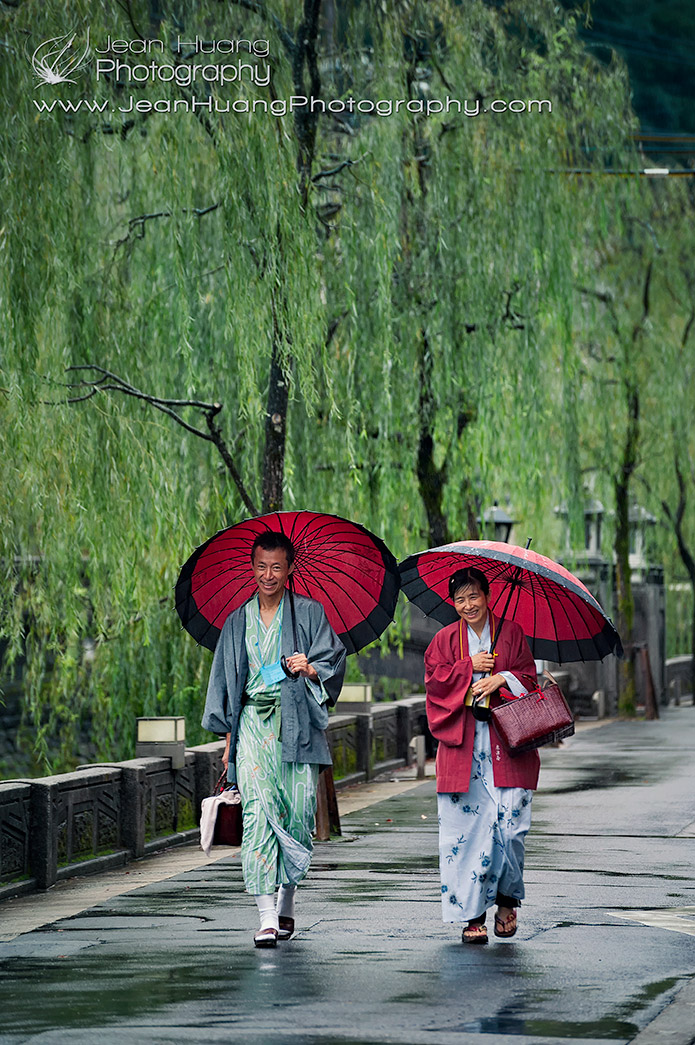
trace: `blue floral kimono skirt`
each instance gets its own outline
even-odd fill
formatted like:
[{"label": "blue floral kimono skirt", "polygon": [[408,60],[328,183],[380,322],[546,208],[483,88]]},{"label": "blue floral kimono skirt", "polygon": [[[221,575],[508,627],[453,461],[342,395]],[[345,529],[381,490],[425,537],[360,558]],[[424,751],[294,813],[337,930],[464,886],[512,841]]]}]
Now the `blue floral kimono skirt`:
[{"label": "blue floral kimono skirt", "polygon": [[494,785],[489,726],[479,720],[476,725],[470,785],[467,793],[438,793],[439,836],[442,912],[444,922],[462,922],[477,918],[496,903],[498,894],[520,901],[525,896],[523,880],[525,837],[530,827],[532,791],[516,787],[499,788]]}]

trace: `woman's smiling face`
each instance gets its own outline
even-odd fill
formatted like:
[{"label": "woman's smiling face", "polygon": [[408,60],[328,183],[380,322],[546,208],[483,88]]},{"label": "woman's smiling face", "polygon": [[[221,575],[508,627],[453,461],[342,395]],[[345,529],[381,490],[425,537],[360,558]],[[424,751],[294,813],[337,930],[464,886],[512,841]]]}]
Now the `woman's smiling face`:
[{"label": "woman's smiling face", "polygon": [[453,601],[456,611],[462,620],[479,632],[483,628],[487,617],[488,603],[487,597],[480,588],[478,584],[474,583],[458,589],[454,594]]}]

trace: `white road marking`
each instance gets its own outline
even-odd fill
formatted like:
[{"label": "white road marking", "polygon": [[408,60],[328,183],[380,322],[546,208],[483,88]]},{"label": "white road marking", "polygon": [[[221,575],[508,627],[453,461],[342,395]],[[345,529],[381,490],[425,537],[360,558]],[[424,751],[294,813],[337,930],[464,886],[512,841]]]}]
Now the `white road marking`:
[{"label": "white road marking", "polygon": [[695,936],[695,905],[677,908],[646,910],[636,910],[629,913],[613,911],[606,912],[611,916],[627,920],[634,921],[647,926],[683,933]]}]

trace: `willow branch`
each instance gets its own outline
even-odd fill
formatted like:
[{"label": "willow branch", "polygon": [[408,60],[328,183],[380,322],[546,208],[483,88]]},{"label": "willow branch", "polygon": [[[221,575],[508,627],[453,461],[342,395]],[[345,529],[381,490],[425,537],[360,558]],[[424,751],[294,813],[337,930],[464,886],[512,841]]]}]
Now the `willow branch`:
[{"label": "willow branch", "polygon": [[[146,618],[146,612],[141,612],[132,616],[126,620],[120,630],[109,634],[102,630],[95,638],[95,645],[99,645],[122,637],[125,629],[133,626]],[[163,606],[170,603],[172,597],[168,595],[158,598],[156,606]]]},{"label": "willow branch", "polygon": [[695,558],[687,545],[683,528],[683,522],[687,508],[687,492],[685,478],[681,467],[677,445],[674,446],[673,463],[678,489],[678,505],[674,511],[665,499],[661,499],[661,508],[670,524],[676,540],[680,556],[692,582],[695,586]]},{"label": "willow branch", "polygon": [[517,293],[520,288],[518,283],[515,283],[511,290],[503,291],[506,296],[505,310],[501,320],[503,323],[507,322],[512,329],[522,330],[525,329],[525,324],[521,320],[525,317],[512,308],[512,298]]},{"label": "willow branch", "polygon": [[[172,217],[172,211],[160,211],[133,217],[128,220],[129,228],[138,225],[143,225],[147,221],[163,217]],[[191,213],[197,217],[201,217],[217,209],[221,204],[215,203],[203,208],[182,208],[182,213],[186,214]]]},{"label": "willow branch", "polygon": [[311,179],[313,183],[315,183],[324,178],[330,177],[339,173],[344,169],[353,166],[360,161],[361,157],[354,160],[350,159],[346,159],[333,168],[319,171]]},{"label": "willow branch", "polygon": [[656,234],[652,226],[648,221],[632,216],[628,216],[627,221],[637,224],[646,230],[650,235],[657,253],[662,254],[664,249],[660,245]]},{"label": "willow branch", "polygon": [[296,45],[291,34],[278,17],[267,9],[266,5],[258,0],[229,0],[233,5],[241,7],[258,15],[263,19],[271,23],[278,34],[288,54],[294,55]]},{"label": "willow branch", "polygon": [[132,7],[130,0],[122,0],[122,2],[118,2],[118,6],[124,11],[136,36],[141,40],[145,39],[135,23]]},{"label": "willow branch", "polygon": [[[236,467],[228,447],[222,435],[216,420],[216,413],[206,412],[205,417],[210,433],[209,437],[215,446],[223,460],[238,490],[244,504],[251,515],[255,516],[260,513],[248,494],[240,473]],[[222,409],[220,405],[218,412]]]},{"label": "willow branch", "polygon": [[329,347],[341,322],[346,318],[349,313],[349,309],[346,309],[338,316],[333,319],[329,324],[325,341],[325,348]]},{"label": "willow branch", "polygon": [[[87,388],[85,394],[68,398],[65,402],[70,403],[82,402],[101,393],[116,392],[147,403],[168,416],[188,432],[213,444],[220,455],[236,486],[243,503],[252,516],[259,514],[247,490],[241,474],[235,464],[230,450],[223,436],[217,421],[218,416],[222,410],[222,404],[189,399],[164,398],[144,392],[112,372],[96,364],[84,364],[67,367],[68,372],[89,371],[101,375],[93,380],[82,378],[77,382],[69,383],[64,387],[73,388]],[[203,414],[208,431],[201,430],[185,420],[176,410],[189,407]]]},{"label": "willow branch", "polygon": [[577,288],[579,292],[587,296],[595,298],[605,304],[612,320],[613,329],[616,336],[620,337],[620,328],[615,306],[614,295],[609,291],[604,291],[594,290],[590,288],[580,286]]},{"label": "willow branch", "polygon": [[637,340],[643,329],[650,312],[650,293],[653,268],[653,264],[650,260],[646,270],[642,296],[642,304],[643,308],[641,317],[636,323],[633,329],[632,337],[633,343]]}]

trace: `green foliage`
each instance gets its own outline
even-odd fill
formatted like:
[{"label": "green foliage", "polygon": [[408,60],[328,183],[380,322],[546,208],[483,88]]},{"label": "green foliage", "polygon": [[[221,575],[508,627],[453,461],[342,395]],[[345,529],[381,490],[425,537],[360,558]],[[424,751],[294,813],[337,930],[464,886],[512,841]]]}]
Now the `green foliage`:
[{"label": "green foliage", "polygon": [[[377,5],[346,3],[319,39],[322,98],[403,100],[398,113],[320,116],[307,206],[300,192],[298,127],[292,115],[225,113],[37,113],[33,99],[57,96],[36,87],[28,58],[42,40],[66,33],[64,4],[24,2],[3,14],[11,58],[0,67],[3,109],[0,420],[7,439],[0,464],[1,564],[0,634],[9,642],[6,660],[25,656],[26,718],[41,757],[57,769],[72,765],[79,731],[91,733],[101,758],[130,755],[136,714],[186,714],[189,743],[202,740],[198,725],[210,658],[180,631],[170,596],[180,565],[204,537],[248,513],[215,449],[145,403],[103,391],[84,402],[66,403],[89,388],[63,386],[88,375],[68,367],[96,362],[151,395],[222,403],[222,431],[253,500],[260,502],[268,374],[274,337],[290,390],[284,506],[319,507],[355,518],[382,535],[399,557],[429,543],[432,521],[424,511],[423,460],[442,481],[440,520],[454,538],[467,535],[476,512],[497,497],[510,496],[541,550],[555,551],[550,509],[560,499],[578,500],[585,447],[578,442],[584,422],[581,343],[598,322],[578,295],[634,187],[615,179],[558,177],[556,169],[595,163],[594,147],[611,148],[614,162],[631,163],[629,135],[634,126],[625,71],[617,61],[602,67],[582,50],[573,20],[546,0],[494,8],[481,2]],[[213,98],[283,99],[294,93],[291,63],[276,22],[231,5],[198,0],[186,6],[185,23],[148,26],[146,4],[133,4],[135,21],[151,36],[270,39],[273,90],[249,84],[211,91]],[[553,113],[408,113],[404,104],[447,99],[551,99]],[[95,43],[135,36],[120,4],[71,4],[71,21]],[[161,83],[122,88],[102,80],[95,95],[117,109],[128,97],[188,99],[191,90]],[[267,5],[292,35],[298,27],[297,4]],[[96,87],[92,72],[59,93],[75,101]]]}]

